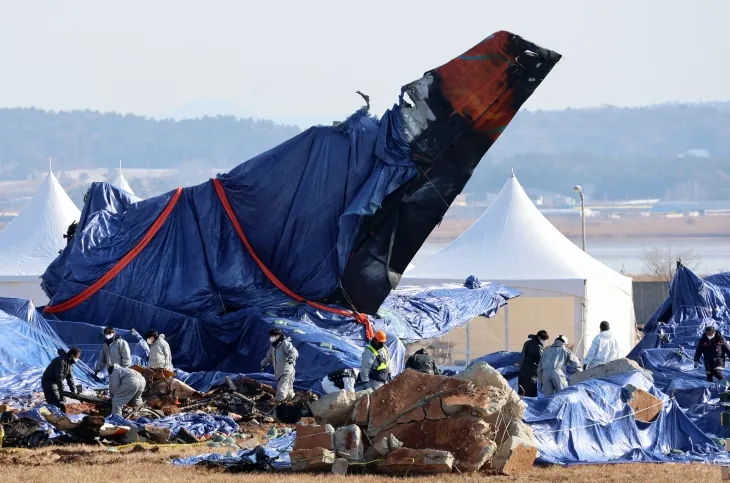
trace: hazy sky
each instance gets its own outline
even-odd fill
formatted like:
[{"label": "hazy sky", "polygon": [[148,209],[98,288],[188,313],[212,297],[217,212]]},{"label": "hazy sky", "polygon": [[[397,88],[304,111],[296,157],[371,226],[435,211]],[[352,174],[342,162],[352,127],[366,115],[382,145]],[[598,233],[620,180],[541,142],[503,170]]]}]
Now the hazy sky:
[{"label": "hazy sky", "polygon": [[370,93],[375,113],[380,113],[396,100],[401,85],[420,77],[422,73],[451,59],[496,30],[509,30],[565,56],[528,104],[533,110],[604,105],[641,105],[670,101],[730,100],[730,28],[730,0],[620,0],[450,1],[402,0],[355,2],[340,1],[148,0],[101,1],[97,0],[0,0],[0,107],[31,106],[56,110],[77,108],[129,112],[158,116],[198,101],[221,99],[234,102],[256,115],[278,117],[341,116],[362,105],[354,90]]}]

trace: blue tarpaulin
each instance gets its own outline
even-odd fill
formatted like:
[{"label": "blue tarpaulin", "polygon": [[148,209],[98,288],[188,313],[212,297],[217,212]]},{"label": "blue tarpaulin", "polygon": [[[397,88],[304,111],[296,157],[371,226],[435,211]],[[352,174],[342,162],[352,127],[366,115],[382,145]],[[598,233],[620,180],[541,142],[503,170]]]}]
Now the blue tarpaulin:
[{"label": "blue tarpaulin", "polygon": [[234,420],[227,416],[199,413],[183,413],[152,420],[146,418],[141,418],[135,421],[130,421],[116,415],[112,415],[106,418],[106,421],[111,424],[129,426],[135,426],[142,429],[147,425],[171,429],[173,438],[176,437],[179,430],[184,427],[197,437],[208,435],[213,433],[232,434],[239,431],[239,426]]},{"label": "blue tarpaulin", "polygon": [[[714,441],[700,430],[682,411],[677,403],[655,388],[649,379],[638,371],[627,374],[599,379],[592,379],[570,387],[548,398],[525,398],[527,409],[524,419],[532,428],[536,439],[539,453],[539,462],[558,464],[646,462],[680,462],[699,461],[728,462],[728,454],[720,451]],[[662,411],[654,422],[648,423],[637,421],[631,409],[622,398],[622,388],[628,384],[647,391],[663,401]]]},{"label": "blue tarpaulin", "polygon": [[[31,302],[17,299],[0,298],[0,396],[18,395],[40,390],[40,381],[43,371],[58,354],[59,349],[66,351],[70,348],[59,338],[35,309]],[[93,388],[100,387],[100,382],[95,379],[91,370],[82,362],[74,365],[73,372],[78,384]]]}]

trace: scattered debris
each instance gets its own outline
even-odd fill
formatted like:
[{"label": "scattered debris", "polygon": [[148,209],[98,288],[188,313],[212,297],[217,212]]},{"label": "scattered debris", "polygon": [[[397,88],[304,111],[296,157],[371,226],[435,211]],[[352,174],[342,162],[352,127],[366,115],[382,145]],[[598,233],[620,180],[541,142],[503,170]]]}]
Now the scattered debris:
[{"label": "scattered debris", "polygon": [[290,453],[291,467],[293,471],[326,471],[330,470],[336,458],[333,451],[322,448],[316,448],[314,449],[308,449],[292,450]]},{"label": "scattered debris", "polygon": [[570,385],[574,385],[589,379],[606,377],[638,371],[643,373],[651,381],[653,381],[653,376],[650,371],[645,370],[637,363],[629,359],[622,358],[588,369],[584,371],[575,373],[570,376]]},{"label": "scattered debris", "polygon": [[621,394],[624,401],[633,409],[636,420],[646,423],[650,423],[656,420],[663,409],[663,404],[662,400],[645,391],[629,384],[622,388]]}]

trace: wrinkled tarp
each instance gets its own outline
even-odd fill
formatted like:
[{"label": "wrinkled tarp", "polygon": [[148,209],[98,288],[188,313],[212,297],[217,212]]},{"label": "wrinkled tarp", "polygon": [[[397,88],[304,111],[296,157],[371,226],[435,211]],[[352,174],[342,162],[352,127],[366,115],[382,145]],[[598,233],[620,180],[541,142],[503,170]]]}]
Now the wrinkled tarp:
[{"label": "wrinkled tarp", "polygon": [[476,289],[470,289],[457,285],[447,285],[425,288],[403,287],[393,291],[385,301],[376,315],[383,320],[390,332],[395,333],[405,343],[411,343],[444,335],[454,328],[462,326],[476,316],[494,317],[498,309],[506,304],[508,300],[521,295],[519,291],[497,283],[487,283]]},{"label": "wrinkled tarp", "polygon": [[[570,387],[548,398],[524,398],[527,405],[524,419],[533,429],[539,452],[538,462],[560,464],[645,462],[679,462],[700,461],[720,463],[729,461],[728,454],[718,448],[714,441],[691,422],[675,401],[656,389],[648,378],[639,372],[599,379],[592,379]],[[632,411],[621,398],[621,389],[628,384],[647,391],[664,401],[663,410],[653,423],[645,423],[635,420]],[[685,454],[674,454],[673,450],[680,451]]]},{"label": "wrinkled tarp", "polygon": [[516,381],[519,371],[519,366],[514,364],[519,364],[520,356],[520,352],[500,351],[486,355],[474,360],[470,365],[473,365],[481,362],[485,362],[498,371],[506,379],[511,383]]},{"label": "wrinkled tarp", "polygon": [[[234,379],[244,376],[259,382],[270,386],[276,389],[276,380],[273,374],[261,373],[242,374],[240,373],[227,373],[218,371],[186,373],[180,370],[175,370],[175,377],[201,392],[207,392],[213,387],[224,384],[226,376]],[[301,377],[295,380],[294,385],[295,391],[311,391],[319,395],[326,394],[320,380],[309,380]]]},{"label": "wrinkled tarp", "polygon": [[[291,467],[289,453],[294,443],[296,436],[296,431],[270,440],[264,446],[267,456],[272,459],[271,465],[274,469],[279,470],[287,469]],[[213,461],[221,463],[228,463],[233,464],[247,461],[252,463],[256,462],[255,455],[251,449],[239,450],[235,455],[225,455],[217,453],[211,453],[195,456],[175,459],[171,463],[176,466],[187,466],[194,465],[202,461]]]},{"label": "wrinkled tarp", "polygon": [[157,427],[167,428],[171,430],[173,438],[176,437],[179,430],[184,427],[197,437],[201,437],[215,433],[219,433],[228,435],[239,432],[239,426],[234,420],[227,416],[213,414],[195,413],[182,413],[153,420],[146,418],[140,418],[135,421],[129,421],[118,415],[112,415],[106,418],[106,422],[116,425],[135,426],[143,430],[145,425],[149,425]]},{"label": "wrinkled tarp", "polygon": [[[41,390],[40,380],[43,372],[53,359],[58,356],[58,349],[69,350],[68,346],[60,339],[35,309],[31,302],[17,299],[0,298],[0,396],[17,395]],[[93,375],[93,371],[82,362],[74,365],[73,373],[77,383],[89,388],[102,387]]]},{"label": "wrinkled tarp", "polygon": [[[653,374],[656,387],[665,393],[673,396],[691,420],[706,433],[722,438],[730,437],[730,427],[721,427],[719,414],[723,409],[719,403],[719,393],[725,390],[725,382],[706,382],[704,366],[694,369],[693,359],[697,343],[707,325],[715,325],[727,339],[730,334],[730,273],[718,274],[701,279],[689,269],[680,265],[670,285],[669,296],[653,315],[644,327],[644,337],[628,355]],[[724,378],[730,377],[730,370],[723,369]]]}]

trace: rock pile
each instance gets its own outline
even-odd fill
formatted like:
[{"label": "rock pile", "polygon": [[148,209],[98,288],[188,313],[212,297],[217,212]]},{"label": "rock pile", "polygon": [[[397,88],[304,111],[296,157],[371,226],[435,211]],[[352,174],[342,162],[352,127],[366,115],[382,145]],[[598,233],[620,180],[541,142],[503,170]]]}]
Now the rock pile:
[{"label": "rock pile", "polygon": [[[484,362],[473,366],[458,377],[435,376],[408,370],[377,390],[357,393],[342,391],[329,394],[310,405],[318,424],[310,425],[301,424],[296,426],[297,436],[291,455],[293,470],[332,470],[340,474],[347,471],[347,462],[357,462],[375,471],[390,474],[407,474],[450,473],[455,467],[459,472],[493,471],[513,475],[533,466],[537,451],[531,429],[522,422],[525,405],[500,374]],[[332,467],[337,458],[346,460]]]}]

